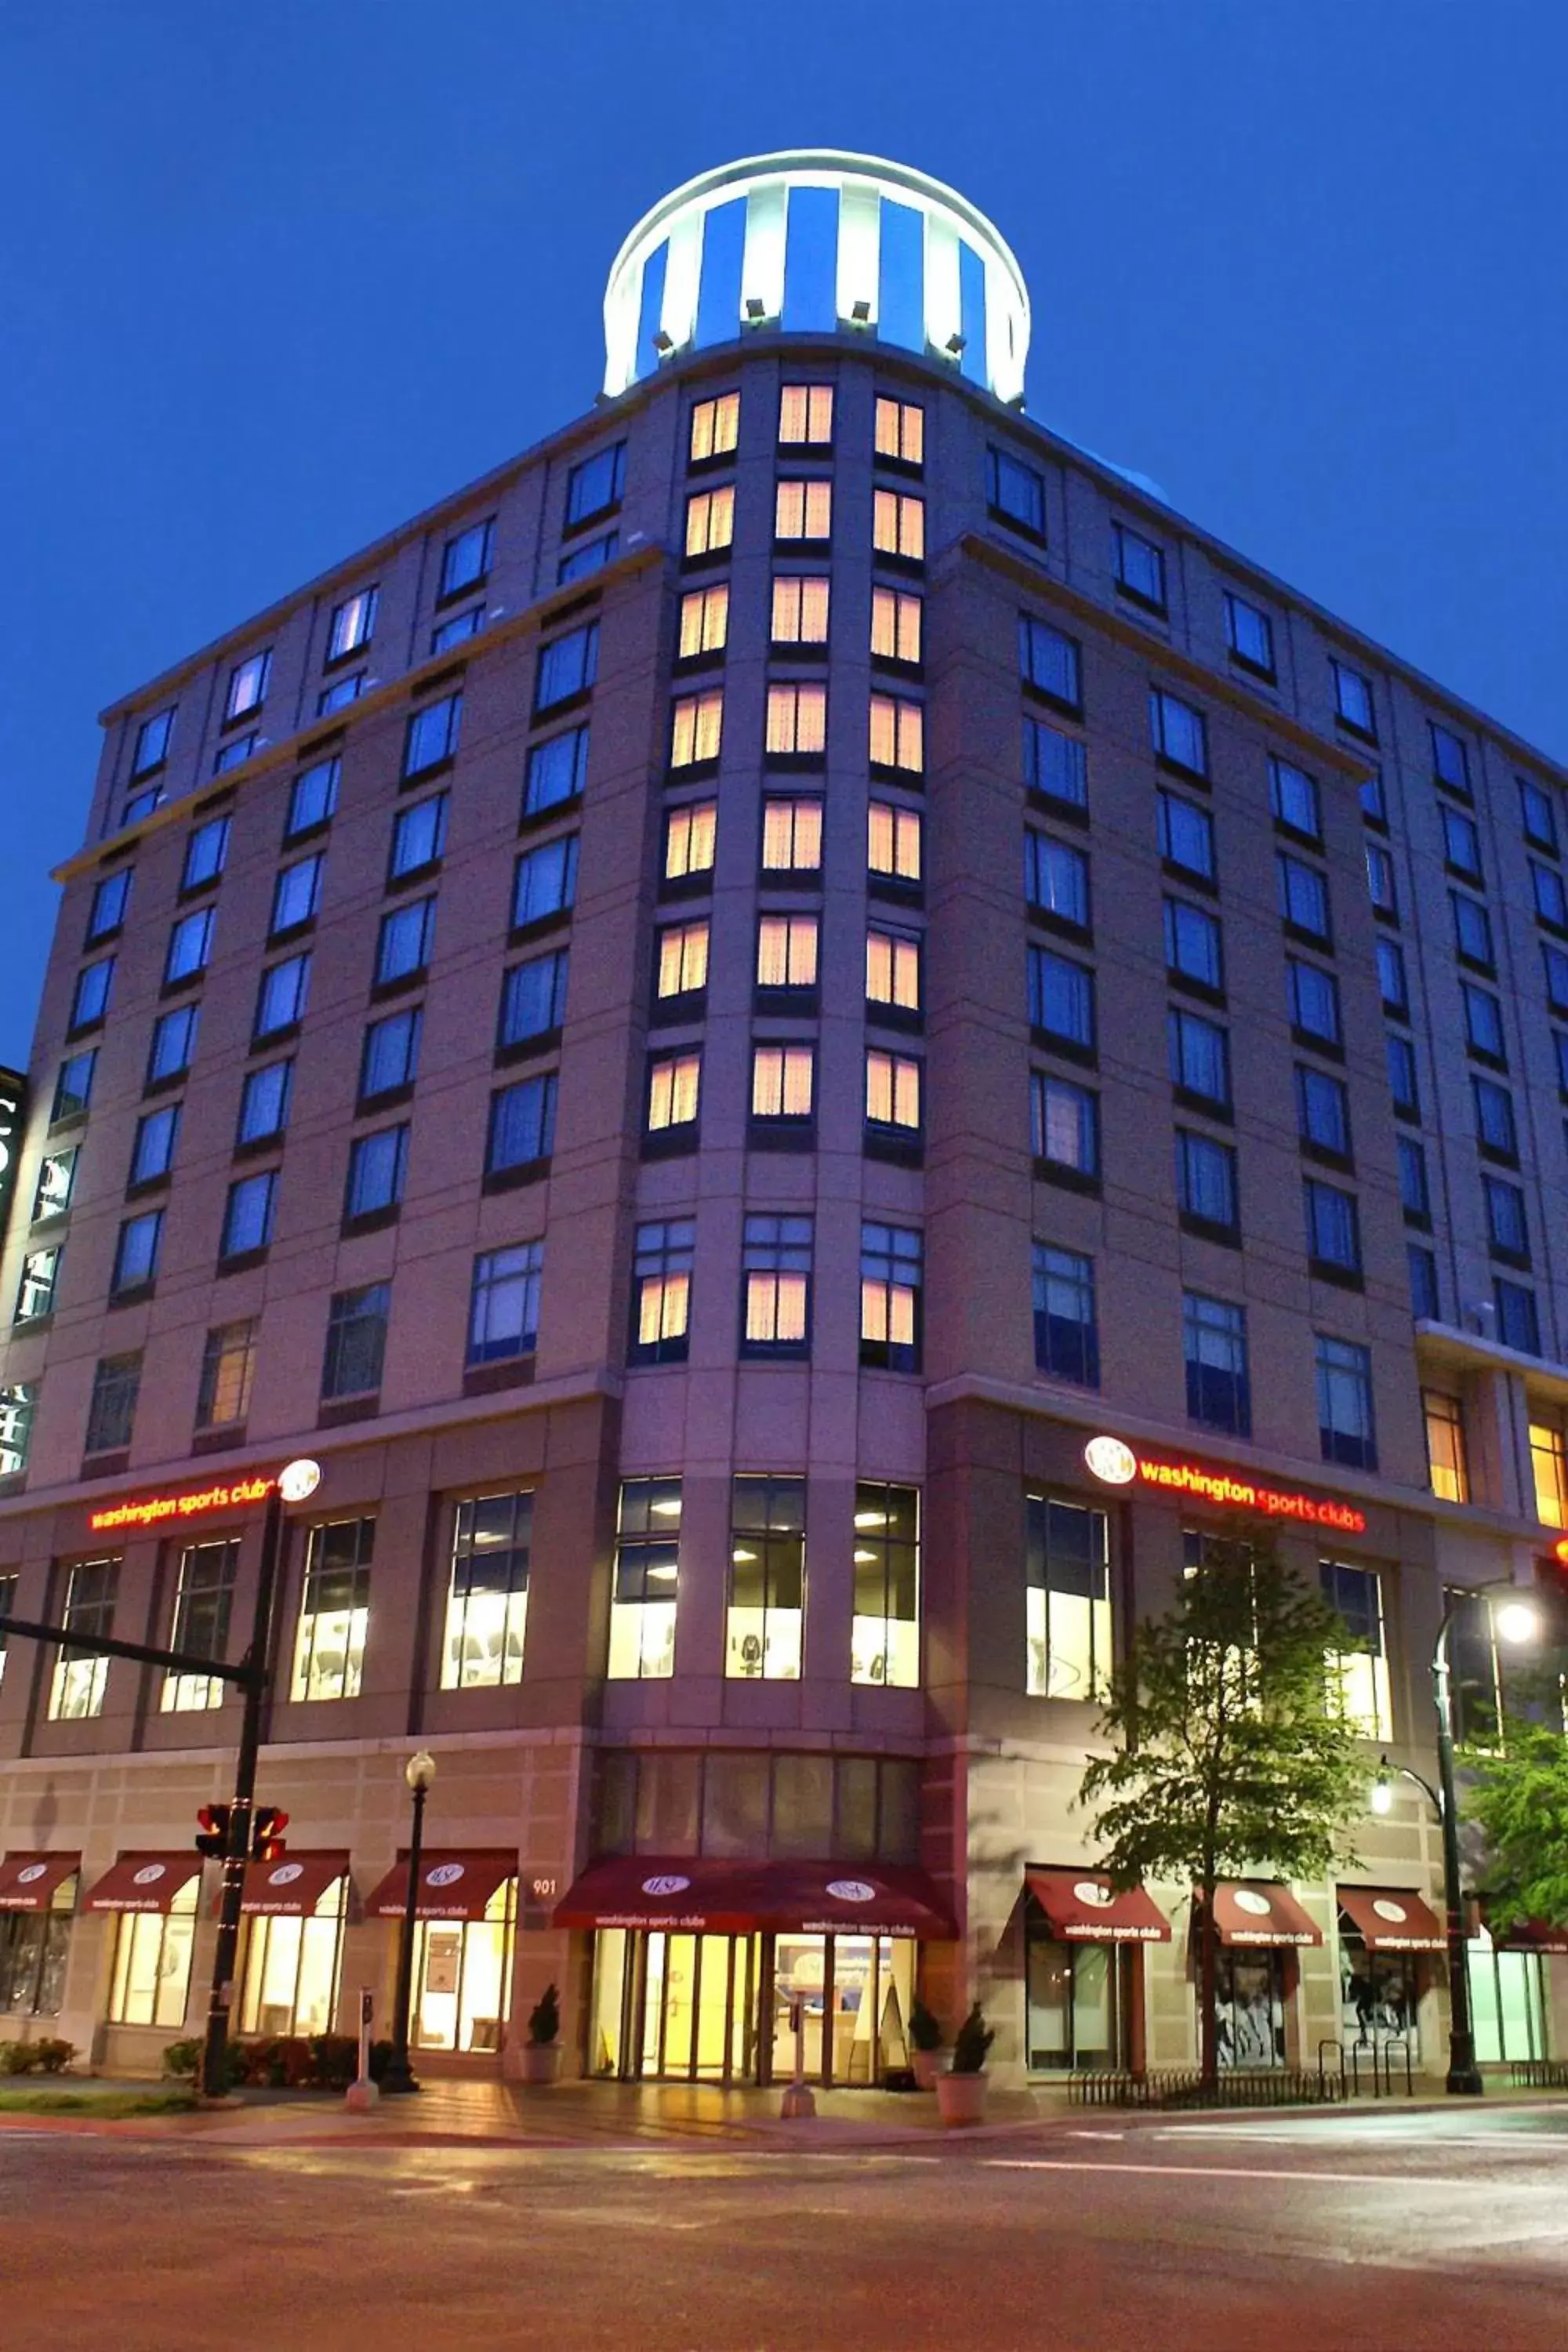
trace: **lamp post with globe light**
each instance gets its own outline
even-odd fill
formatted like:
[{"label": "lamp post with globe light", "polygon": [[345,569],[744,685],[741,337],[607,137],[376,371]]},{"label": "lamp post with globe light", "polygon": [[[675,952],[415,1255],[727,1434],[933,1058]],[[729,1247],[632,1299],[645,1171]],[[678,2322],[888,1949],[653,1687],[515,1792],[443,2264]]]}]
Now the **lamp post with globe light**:
[{"label": "lamp post with globe light", "polygon": [[422,2087],[410,2067],[409,2050],[414,1958],[426,1797],[437,1771],[435,1758],[422,1749],[407,1760],[404,1775],[412,1794],[412,1821],[405,1907],[401,1929],[395,2006],[392,2055],[380,2084],[384,2094],[417,2093]]}]

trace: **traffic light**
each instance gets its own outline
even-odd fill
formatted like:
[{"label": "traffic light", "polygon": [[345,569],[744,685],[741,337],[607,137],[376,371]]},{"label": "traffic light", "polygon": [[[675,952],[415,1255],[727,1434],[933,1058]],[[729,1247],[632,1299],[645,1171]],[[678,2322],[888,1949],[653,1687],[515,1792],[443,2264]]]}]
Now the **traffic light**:
[{"label": "traffic light", "polygon": [[1541,1618],[1540,1645],[1552,1648],[1568,1645],[1568,1536],[1556,1541],[1551,1551],[1537,1556],[1533,1563],[1533,1590],[1530,1597]]},{"label": "traffic light", "polygon": [[260,1806],[253,1810],[250,1857],[255,1862],[271,1862],[280,1859],[286,1852],[286,1843],[282,1834],[290,1818],[287,1811],[275,1807]]},{"label": "traffic light", "polygon": [[195,1843],[197,1851],[205,1857],[223,1859],[227,1853],[232,1808],[228,1803],[200,1807],[197,1815],[199,1829]]}]

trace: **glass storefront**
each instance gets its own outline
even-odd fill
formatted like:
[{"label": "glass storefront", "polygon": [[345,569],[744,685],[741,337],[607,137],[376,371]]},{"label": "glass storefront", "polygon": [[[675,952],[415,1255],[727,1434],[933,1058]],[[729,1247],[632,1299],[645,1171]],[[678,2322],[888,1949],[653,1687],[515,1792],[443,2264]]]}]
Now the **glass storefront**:
[{"label": "glass storefront", "polygon": [[1548,2057],[1542,1957],[1537,1953],[1498,1949],[1484,1928],[1468,1944],[1468,1969],[1477,2061],[1481,2063],[1525,2061]]},{"label": "glass storefront", "polygon": [[1216,1955],[1216,2020],[1219,2065],[1223,2068],[1280,2068],[1286,2063],[1284,1953],[1277,1948],[1223,1948]]},{"label": "glass storefront", "polygon": [[12,2015],[56,2017],[61,2009],[79,1881],[74,1874],[52,1893],[49,1907],[44,1911],[0,1913],[0,2012]]},{"label": "glass storefront", "polygon": [[499,1885],[488,1902],[483,1917],[470,1920],[421,1920],[416,1924],[411,2041],[420,2050],[499,2053],[510,2010],[512,1945],[515,1927],[517,1880],[510,1876]]},{"label": "glass storefront", "polygon": [[108,2021],[111,2024],[149,2025],[177,2030],[184,2020],[195,1932],[195,1916],[199,1879],[194,1876],[174,1895],[166,1913],[122,1913],[118,1922]]},{"label": "glass storefront", "polygon": [[1109,2069],[1123,2063],[1123,2023],[1128,2009],[1126,1982],[1132,1955],[1109,1944],[1086,1941],[1062,1942],[1049,1937],[1045,1922],[1030,1916],[1026,1931],[1026,2063],[1031,2071]]},{"label": "glass storefront", "polygon": [[324,2034],[332,2031],[336,2015],[348,1879],[342,1875],[329,1884],[309,1916],[257,1916],[248,1924],[239,2014],[240,2032],[277,2037]]},{"label": "glass storefront", "polygon": [[1380,2048],[1391,2042],[1407,2045],[1414,2055],[1417,2045],[1416,2015],[1418,1991],[1415,1954],[1368,1950],[1363,1938],[1342,1923],[1340,1935],[1341,2035],[1345,2051]]}]

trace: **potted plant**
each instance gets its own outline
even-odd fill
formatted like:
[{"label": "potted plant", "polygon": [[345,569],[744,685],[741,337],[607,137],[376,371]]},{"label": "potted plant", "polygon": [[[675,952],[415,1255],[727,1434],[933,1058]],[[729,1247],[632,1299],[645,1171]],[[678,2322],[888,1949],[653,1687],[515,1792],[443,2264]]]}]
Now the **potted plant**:
[{"label": "potted plant", "polygon": [[909,2021],[909,2037],[911,2052],[911,2065],[917,2087],[922,2091],[932,2090],[939,2076],[942,2033],[940,2021],[918,1996],[911,2002]]},{"label": "potted plant", "polygon": [[558,2039],[561,2022],[558,1990],[552,1981],[530,2013],[527,2028],[527,2041],[521,2053],[521,2080],[525,2084],[539,2085],[554,2084],[560,2076],[563,2054]]},{"label": "potted plant", "polygon": [[986,2026],[979,2002],[974,2002],[955,2036],[950,2072],[938,2075],[935,2084],[942,2124],[950,2127],[974,2125],[984,2121],[985,2107],[985,2058],[995,2033]]}]

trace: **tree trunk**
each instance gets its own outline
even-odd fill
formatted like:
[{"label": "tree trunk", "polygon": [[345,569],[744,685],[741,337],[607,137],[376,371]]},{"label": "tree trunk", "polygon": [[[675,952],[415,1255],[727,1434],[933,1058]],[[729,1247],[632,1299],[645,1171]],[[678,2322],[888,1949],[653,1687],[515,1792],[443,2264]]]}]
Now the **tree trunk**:
[{"label": "tree trunk", "polygon": [[1216,2001],[1218,1938],[1215,1913],[1215,1885],[1212,1873],[1205,1878],[1200,1934],[1200,2043],[1202,2081],[1206,2089],[1214,2089],[1217,2083],[1218,2062]]}]

